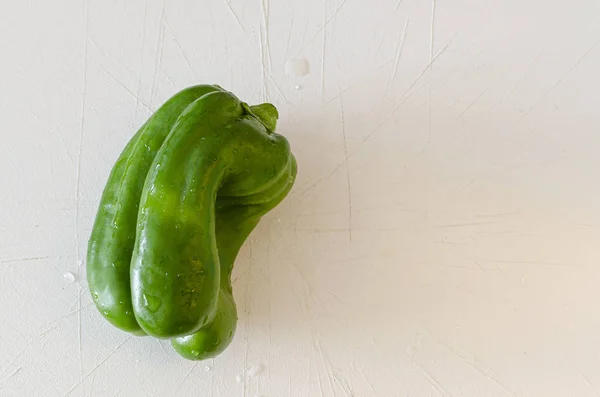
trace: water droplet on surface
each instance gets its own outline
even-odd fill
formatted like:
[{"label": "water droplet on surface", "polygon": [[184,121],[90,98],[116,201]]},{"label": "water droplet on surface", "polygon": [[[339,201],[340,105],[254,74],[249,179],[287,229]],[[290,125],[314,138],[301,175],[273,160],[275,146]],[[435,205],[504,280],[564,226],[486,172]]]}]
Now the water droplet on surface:
[{"label": "water droplet on surface", "polygon": [[260,238],[256,238],[255,242],[256,240],[256,243],[260,243]]},{"label": "water droplet on surface", "polygon": [[210,366],[206,366],[205,369],[205,371],[209,372],[212,368]]},{"label": "water droplet on surface", "polygon": [[277,218],[277,222],[280,223],[281,222],[281,218]]},{"label": "water droplet on surface", "polygon": [[130,311],[126,311],[125,314],[128,315],[130,314]]},{"label": "water droplet on surface", "polygon": [[307,60],[303,58],[299,58],[297,59],[293,59],[286,62],[285,66],[285,70],[286,74],[296,77],[301,77],[307,75],[309,72],[309,64]]},{"label": "water droplet on surface", "polygon": [[258,375],[263,371],[264,367],[262,364],[258,364],[253,366],[248,369],[248,376],[253,377],[257,376]]},{"label": "water droplet on surface", "polygon": [[296,85],[295,88],[295,90],[300,90],[301,88],[301,86],[300,85]]},{"label": "water droplet on surface", "polygon": [[81,266],[83,265],[84,261],[80,259],[78,262],[78,265]]},{"label": "water droplet on surface", "polygon": [[94,300],[98,300],[99,296],[98,293],[94,292],[93,294],[93,298]]},{"label": "water droplet on surface", "polygon": [[191,354],[195,356],[196,356],[200,353],[196,350],[191,350]]},{"label": "water droplet on surface", "polygon": [[156,312],[160,307],[162,305],[162,301],[158,298],[151,295],[145,294],[143,294],[143,300],[144,306],[146,306],[150,312]]},{"label": "water droplet on surface", "polygon": [[239,375],[237,375],[236,378],[235,377],[237,383],[241,383],[242,379],[243,378]]},{"label": "water droplet on surface", "polygon": [[65,282],[69,283],[73,283],[75,280],[75,276],[74,274],[70,272],[67,272],[63,274],[63,278]]},{"label": "water droplet on surface", "polygon": [[124,301],[122,300],[119,301],[120,304],[124,304]]},{"label": "water droplet on surface", "polygon": [[414,356],[418,351],[418,350],[415,346],[409,345],[406,351],[407,355],[410,356]]}]

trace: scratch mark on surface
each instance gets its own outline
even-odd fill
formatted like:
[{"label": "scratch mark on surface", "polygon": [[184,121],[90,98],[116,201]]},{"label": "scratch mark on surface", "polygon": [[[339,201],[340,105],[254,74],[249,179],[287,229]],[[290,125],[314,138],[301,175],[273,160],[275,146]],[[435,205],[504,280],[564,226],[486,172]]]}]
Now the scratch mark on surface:
[{"label": "scratch mark on surface", "polygon": [[[308,228],[296,228],[295,230],[299,231],[312,232],[317,234],[322,233],[333,232],[348,233],[348,228],[322,228],[310,227]],[[405,228],[401,226],[396,227],[382,228],[355,228],[352,230],[371,231],[384,232],[388,232],[401,230]]]},{"label": "scratch mark on surface", "polygon": [[479,261],[475,261],[475,263],[480,270],[485,274],[487,275],[487,274],[486,270],[482,267]]},{"label": "scratch mark on surface", "polygon": [[352,84],[346,88],[345,88],[337,94],[325,102],[325,106],[326,105],[332,102],[337,99],[342,95],[351,89],[355,87],[359,83],[354,83]]},{"label": "scratch mark on surface", "polygon": [[536,64],[540,57],[543,52],[544,51],[540,51],[526,69],[525,73],[518,79],[515,85],[511,90],[507,97],[507,98],[511,98],[514,93],[521,85],[526,79],[535,64]]},{"label": "scratch mark on surface", "polygon": [[[252,281],[252,269],[254,266],[254,261],[252,239],[248,239],[249,257],[248,278],[247,282],[244,295],[244,311],[246,315],[244,327],[244,350],[244,370],[248,369],[248,359],[250,343],[249,336],[248,318],[250,313],[249,294],[249,288]],[[247,390],[248,386],[247,381],[247,377],[244,373],[243,380],[243,397],[247,397]]]},{"label": "scratch mark on surface", "polygon": [[[436,0],[432,0],[431,22],[430,45],[430,57],[429,66],[431,72],[433,69],[434,46],[435,34],[435,28]],[[430,79],[430,83],[428,89],[429,93],[428,110],[428,142],[432,141],[431,140],[432,128],[432,101],[433,87]]]},{"label": "scratch mark on surface", "polygon": [[600,396],[600,393],[593,384],[587,376],[576,366],[571,362],[570,363],[571,365],[575,370],[578,374],[584,381],[586,383],[596,396]]},{"label": "scratch mark on surface", "polygon": [[460,114],[459,117],[462,118],[478,101],[487,93],[488,89],[486,89],[474,99]]},{"label": "scratch mark on surface", "polygon": [[14,371],[8,378],[9,379],[13,377],[23,369],[23,367],[20,367]]},{"label": "scratch mark on surface", "polygon": [[332,380],[332,376],[333,377],[330,371],[330,369],[327,363],[330,360],[326,360],[320,340],[317,337],[316,342],[316,344],[314,338],[313,340],[314,346],[319,354],[322,362],[322,364],[326,374],[328,383],[331,393],[332,396],[336,396],[333,388]]},{"label": "scratch mark on surface", "polygon": [[64,149],[68,159],[73,168],[76,168],[75,162],[69,151],[65,141],[63,137],[61,136],[59,136],[60,142]]},{"label": "scratch mark on surface", "polygon": [[443,263],[432,263],[419,261],[415,261],[415,263],[419,264],[419,265],[436,267],[451,268],[470,270],[479,272],[481,270],[480,269],[476,267],[468,266],[452,265]]},{"label": "scratch mark on surface", "polygon": [[378,55],[380,52],[383,45],[385,39],[385,35],[382,35],[379,43],[377,48],[375,52],[375,55]]},{"label": "scratch mark on surface", "polygon": [[195,362],[183,378],[176,389],[173,394],[175,396],[182,387],[185,382],[190,376],[196,367],[199,363],[200,362]]},{"label": "scratch mark on surface", "polygon": [[[79,138],[76,184],[76,199],[75,240],[76,258],[78,262],[78,279],[81,279],[82,274],[79,249],[79,234],[80,222],[79,220],[80,202],[79,198],[80,194],[81,168],[82,158],[83,134],[85,123],[85,114],[87,95],[87,85],[88,53],[88,38],[89,16],[89,0],[86,0],[84,4],[84,56],[82,101]],[[80,378],[83,379],[82,346],[82,334],[81,311],[78,311],[78,348],[79,360]],[[81,283],[78,281],[78,296],[81,296]],[[81,310],[81,301],[77,307]]]},{"label": "scratch mark on surface", "polygon": [[88,397],[91,397],[94,389],[96,376],[96,372],[94,372],[91,383],[88,395]]},{"label": "scratch mark on surface", "polygon": [[330,174],[327,175],[327,177],[320,179],[311,184],[308,188],[301,192],[297,190],[297,195],[302,196],[306,196],[306,195],[320,184],[325,181],[329,180],[346,162],[347,160],[346,158],[345,160],[339,163]]},{"label": "scratch mark on surface", "polygon": [[[393,70],[388,84],[386,90],[392,85],[395,80],[399,63],[401,57],[408,28],[412,15],[415,9],[413,6],[413,10],[405,22],[404,26],[398,46],[396,55],[395,57]],[[417,2],[414,3],[417,4]]]},{"label": "scratch mark on surface", "polygon": [[66,397],[71,394],[74,390],[88,378],[114,354],[125,345],[125,343],[131,340],[132,336],[129,336],[120,344],[112,351],[102,360],[89,372],[78,382],[66,393],[64,397]]},{"label": "scratch mark on surface", "polygon": [[237,15],[234,11],[231,5],[229,0],[223,0],[229,11],[233,17],[235,21],[242,31],[242,32],[246,33],[246,31],[240,21],[240,20]]},{"label": "scratch mark on surface", "polygon": [[[68,312],[70,312],[78,305],[82,298],[83,293],[82,295],[80,295],[70,308],[69,307]],[[82,310],[86,307],[90,306],[90,305],[94,304],[94,302],[90,302],[83,307],[82,306]],[[88,290],[87,286],[86,288],[82,289],[82,294],[83,292],[84,292]]]},{"label": "scratch mark on surface", "polygon": [[568,223],[568,225],[573,226],[583,227],[596,228],[600,227],[600,225],[596,224],[584,223],[576,223],[570,222],[572,223]]},{"label": "scratch mark on surface", "polygon": [[259,41],[260,59],[262,71],[262,88],[264,97],[268,102],[269,98],[268,88],[266,82],[266,77],[267,73],[266,64],[265,57],[266,59],[265,45],[263,45],[263,27],[261,26],[259,30]]},{"label": "scratch mark on surface", "polygon": [[573,66],[556,81],[538,100],[534,102],[532,106],[521,116],[520,121],[522,120],[535,108],[563,82],[580,64],[584,61],[600,42],[600,38],[579,58]]},{"label": "scratch mark on surface", "polygon": [[[15,357],[2,363],[2,365],[0,365],[0,368],[4,368],[6,364],[6,368],[4,371],[7,369],[22,356],[22,354],[26,351],[32,346],[34,342],[35,342],[40,338],[36,338],[31,340],[19,351]],[[47,335],[46,333],[44,336]]]},{"label": "scratch mark on surface", "polygon": [[[95,303],[91,302],[80,308],[82,309],[77,309],[57,318],[46,323],[42,326],[47,326],[63,320],[86,309],[94,304]],[[39,337],[56,328],[55,326],[55,328],[51,328],[44,331],[40,334],[37,336]],[[77,301],[76,304],[78,303]]]},{"label": "scratch mark on surface", "polygon": [[160,340],[156,339],[154,339],[158,344],[159,346],[165,354],[168,354],[166,350]]},{"label": "scratch mark on surface", "polygon": [[351,386],[346,379],[340,376],[333,368],[331,364],[331,361],[329,359],[329,364],[331,368],[331,374],[335,383],[342,389],[346,396],[347,397],[353,397],[354,393]]},{"label": "scratch mark on surface", "polygon": [[177,87],[176,86],[172,80],[165,71],[161,68],[160,71],[164,78],[170,83],[173,88]]},{"label": "scratch mark on surface", "polygon": [[136,109],[139,104],[140,91],[141,87],[141,80],[143,64],[144,50],[146,31],[147,7],[148,0],[144,0],[144,4],[142,24],[142,31],[140,51],[140,55],[138,73],[137,85],[136,89],[137,93],[136,98]]},{"label": "scratch mark on surface", "polygon": [[[300,46],[301,50],[304,46],[307,33],[308,23],[308,18],[305,19],[305,20],[303,36],[302,35],[302,40]],[[300,51],[299,51],[298,55],[302,52]]]},{"label": "scratch mark on surface", "polygon": [[267,77],[272,83],[279,95],[288,103],[289,103],[289,101],[286,96],[285,96],[276,82],[270,73],[267,73]]},{"label": "scratch mark on surface", "polygon": [[52,331],[61,327],[60,323],[59,325],[57,325],[44,331],[39,334],[38,334],[37,338],[41,337]]},{"label": "scratch mark on surface", "polygon": [[1,260],[0,263],[10,263],[25,262],[29,261],[42,260],[44,259],[55,258],[51,256],[45,256],[43,257],[32,257],[13,259]]},{"label": "scratch mark on surface", "polygon": [[361,367],[358,367],[359,370],[358,371],[361,375],[365,381],[371,391],[375,397],[379,395],[375,392],[372,382],[368,379],[368,378]]},{"label": "scratch mark on surface", "polygon": [[503,213],[485,213],[477,214],[476,217],[484,217],[501,218],[517,216],[521,215],[521,212],[505,212]]},{"label": "scratch mark on surface", "polygon": [[263,54],[264,50],[262,42],[263,39],[262,24],[259,33],[259,44],[260,48],[257,48],[254,42],[250,40],[251,34],[245,30],[238,17],[231,6],[230,2],[227,0],[223,0],[224,5],[225,4],[243,33],[245,39],[255,51],[254,52],[255,54],[259,54],[259,60],[263,68],[263,86],[266,98],[268,95],[267,90],[266,79],[270,80],[273,85],[280,96],[284,99],[286,103],[290,103],[271,74],[271,71],[264,66],[268,60],[270,67],[271,65],[270,47],[266,58]]},{"label": "scratch mark on surface", "polygon": [[162,64],[162,56],[164,44],[165,28],[165,24],[164,24],[166,9],[166,4],[167,0],[163,0],[162,5],[160,19],[160,29],[159,36],[157,40],[157,46],[155,54],[155,62],[150,95],[150,104],[152,104],[154,99],[156,86],[157,82],[157,76]]},{"label": "scratch mark on surface", "polygon": [[126,71],[132,75],[136,74],[137,73],[128,67],[117,58],[105,51],[97,44],[93,38],[94,37],[90,37],[88,38],[93,45],[99,53],[110,59],[116,63],[120,66]]},{"label": "scratch mark on surface", "polygon": [[397,5],[396,3],[395,9],[398,10],[403,2],[403,0],[398,0]]},{"label": "scratch mark on surface", "polygon": [[150,105],[146,103],[140,98],[130,89],[122,82],[117,78],[113,75],[105,68],[101,64],[97,63],[96,65],[112,80],[115,82],[135,99],[136,99],[136,102],[140,104],[148,110],[151,111],[151,109]]},{"label": "scratch mark on surface", "polygon": [[[272,324],[273,323],[272,316],[272,304],[273,300],[269,298],[268,305],[268,335],[269,341],[268,350],[268,355],[267,359],[269,363],[272,363],[272,356],[273,342],[272,337],[273,333]],[[274,281],[272,281],[271,275],[274,274],[273,271],[272,261],[270,259],[267,263],[268,268],[265,277],[267,278],[268,286],[268,296],[270,297],[274,296],[273,293],[273,287]],[[271,387],[272,381],[272,371],[270,365],[267,369],[267,374],[268,378],[267,385],[269,391],[268,395],[272,395]],[[269,248],[273,248],[272,238],[270,235],[268,241]]]},{"label": "scratch mark on surface", "polygon": [[479,226],[486,225],[495,224],[495,222],[463,222],[465,223],[460,223],[441,225],[440,225],[436,227],[443,228],[455,228],[462,227]]},{"label": "scratch mark on surface", "polygon": [[[322,48],[321,71],[321,102],[323,103],[325,99],[325,61],[326,57],[327,37],[327,29],[323,29],[323,44]],[[327,13],[327,2],[324,2],[325,9],[325,13],[324,15],[326,19]],[[327,22],[323,25],[326,26]]]},{"label": "scratch mark on surface", "polygon": [[406,101],[410,97],[410,93],[412,89],[431,69],[431,67],[447,49],[457,35],[452,36],[442,48],[433,58],[423,69],[419,74],[410,84],[406,90],[400,95],[398,103],[389,111],[383,116],[377,126],[370,131],[362,141],[363,143],[370,139],[373,135]]},{"label": "scratch mark on surface", "polygon": [[459,246],[470,245],[467,243],[463,243],[451,241],[441,240],[433,240],[432,243],[448,245],[454,245]]},{"label": "scratch mark on surface", "polygon": [[350,169],[348,161],[347,162],[348,156],[347,141],[345,123],[345,117],[343,101],[343,97],[340,95],[340,103],[342,124],[343,142],[346,161],[346,175],[347,183],[348,205],[348,234],[350,242],[352,241],[352,229],[353,225],[352,218],[352,193],[351,184]]},{"label": "scratch mark on surface", "polygon": [[182,55],[188,67],[194,78],[196,78],[196,75],[193,68],[192,67],[191,63],[182,47],[173,30],[168,20],[169,19],[165,17],[164,22],[165,20],[165,25],[169,30],[174,41],[178,49]]},{"label": "scratch mark on surface", "polygon": [[434,52],[434,43],[435,35],[434,37],[435,30],[435,26],[436,4],[436,0],[432,0],[431,22],[430,43],[430,48],[429,46],[430,54],[430,68],[433,62]]},{"label": "scratch mark on surface", "polygon": [[[294,3],[290,3],[292,4],[292,14],[289,20],[289,23],[287,29],[287,33],[286,48],[284,54],[284,61],[287,61],[288,59],[289,50],[291,37],[291,33],[293,28],[294,22],[294,11],[295,13]],[[285,68],[282,68],[282,72],[281,74],[282,78],[285,72]]]},{"label": "scratch mark on surface", "polygon": [[[212,397],[214,394],[214,371],[211,372],[210,381],[210,397]],[[215,361],[216,360],[212,359],[211,367],[214,367]]]},{"label": "scratch mark on surface", "polygon": [[270,6],[269,0],[261,0],[262,11],[263,17],[263,23],[265,34],[266,58],[268,62],[269,66],[269,70],[272,71],[272,64],[270,44],[269,31]]},{"label": "scratch mark on surface", "polygon": [[[316,344],[314,332],[311,327],[312,356],[310,362],[309,369],[309,373],[312,366],[313,361],[317,362],[316,358],[316,355],[315,350],[317,349]],[[321,377],[321,372],[319,369],[318,365],[319,364],[315,365],[316,369],[318,382],[319,384],[320,395],[321,397],[325,396],[325,394],[323,384]],[[332,393],[332,397],[336,395]]]},{"label": "scratch mark on surface", "polygon": [[[471,355],[471,359],[466,358],[447,343],[441,339],[427,327],[424,327],[441,345],[457,357],[466,364],[481,374],[486,378],[499,386],[508,393],[512,396],[516,397],[516,395],[513,391],[509,389],[497,379],[496,380],[497,375],[493,371],[483,364],[478,361],[476,357],[472,356]],[[486,368],[482,368],[481,365]],[[479,363],[480,365],[476,365]]]},{"label": "scratch mark on surface", "polygon": [[9,376],[1,381],[0,380],[0,385],[1,385],[6,382],[12,378],[23,369],[23,367],[19,367]]},{"label": "scratch mark on surface", "polygon": [[418,368],[421,370],[425,377],[429,382],[435,389],[439,389],[448,396],[453,396],[426,368],[419,363],[412,357],[406,353],[407,352],[402,351],[405,356]]},{"label": "scratch mark on surface", "polygon": [[[336,18],[339,12],[346,3],[349,0],[343,0],[341,4],[336,8],[334,12],[330,17],[326,19],[323,25],[319,28],[317,30],[307,41],[302,43],[301,48],[298,52],[296,56],[297,57],[304,51],[305,47],[313,41],[329,24],[332,21]],[[327,4],[326,2],[325,5]]]},{"label": "scratch mark on surface", "polygon": [[572,263],[558,263],[546,262],[530,261],[526,261],[504,260],[497,260],[493,262],[512,264],[523,264],[527,265],[546,266],[570,267],[576,267],[580,266],[580,265]]}]

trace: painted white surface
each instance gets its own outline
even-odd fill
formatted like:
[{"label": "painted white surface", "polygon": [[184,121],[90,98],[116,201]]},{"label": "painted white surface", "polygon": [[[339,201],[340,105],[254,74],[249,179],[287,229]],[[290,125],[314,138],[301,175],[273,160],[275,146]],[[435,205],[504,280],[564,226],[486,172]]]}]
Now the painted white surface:
[{"label": "painted white surface", "polygon": [[[600,184],[598,180],[600,135],[600,1],[342,0],[333,1],[147,0],[1,1],[0,5],[0,320],[0,396],[424,396],[600,396]],[[85,249],[98,201],[110,168],[126,142],[155,108],[179,89],[197,83],[219,83],[250,103],[272,100],[282,113],[278,130],[290,139],[301,169],[291,197],[265,218],[239,256],[234,277],[240,319],[234,343],[221,357],[196,364],[180,359],[165,341],[131,337],[107,324],[94,309],[85,282]]]}]

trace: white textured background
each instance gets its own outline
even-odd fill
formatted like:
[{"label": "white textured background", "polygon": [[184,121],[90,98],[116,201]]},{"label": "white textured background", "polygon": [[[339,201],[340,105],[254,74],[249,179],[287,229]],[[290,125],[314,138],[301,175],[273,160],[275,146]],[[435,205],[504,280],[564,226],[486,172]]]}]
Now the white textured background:
[{"label": "white textured background", "polygon": [[[600,109],[600,2],[596,0],[386,0],[188,0],[96,0],[0,1],[0,396],[148,396],[345,397],[396,396],[583,397],[600,395]],[[219,358],[196,364],[179,358],[165,341],[132,337],[108,325],[95,310],[86,287],[83,259],[96,208],[109,171],[126,142],[154,109],[180,88],[199,83],[218,83],[252,104],[270,100],[280,109],[279,132],[289,137],[301,167],[296,187],[285,202],[265,218],[239,255],[234,276],[240,319],[234,343]],[[299,77],[288,62],[306,59],[310,73]],[[76,281],[62,278],[69,271]]]}]

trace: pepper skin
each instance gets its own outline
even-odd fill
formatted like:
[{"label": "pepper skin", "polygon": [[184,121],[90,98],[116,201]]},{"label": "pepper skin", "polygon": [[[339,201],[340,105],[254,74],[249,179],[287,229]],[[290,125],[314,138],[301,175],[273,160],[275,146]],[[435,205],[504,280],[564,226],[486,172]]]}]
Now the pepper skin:
[{"label": "pepper skin", "polygon": [[233,263],[242,244],[263,216],[285,198],[294,183],[297,168],[287,140],[274,132],[278,115],[274,105],[266,104],[250,107],[219,86],[193,86],[173,96],[149,119],[128,144],[113,168],[102,197],[88,248],[87,274],[91,293],[98,309],[113,325],[137,335],[147,334],[161,338],[172,338],[173,347],[185,358],[198,360],[213,357],[223,351],[233,339],[237,318],[230,280]]}]

